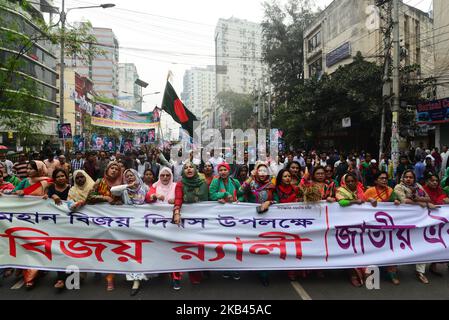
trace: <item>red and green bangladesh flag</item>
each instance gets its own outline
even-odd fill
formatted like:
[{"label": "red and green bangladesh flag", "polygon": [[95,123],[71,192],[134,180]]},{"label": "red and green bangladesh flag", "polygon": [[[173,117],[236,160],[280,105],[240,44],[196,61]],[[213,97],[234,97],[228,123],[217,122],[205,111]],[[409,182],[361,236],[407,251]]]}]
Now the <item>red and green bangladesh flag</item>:
[{"label": "red and green bangladesh flag", "polygon": [[178,97],[174,89],[168,80],[167,83],[162,104],[162,109],[169,114],[170,114],[173,119],[181,125],[183,129],[187,131],[192,138],[193,136],[193,122],[198,120],[197,119],[194,114],[189,111]]}]

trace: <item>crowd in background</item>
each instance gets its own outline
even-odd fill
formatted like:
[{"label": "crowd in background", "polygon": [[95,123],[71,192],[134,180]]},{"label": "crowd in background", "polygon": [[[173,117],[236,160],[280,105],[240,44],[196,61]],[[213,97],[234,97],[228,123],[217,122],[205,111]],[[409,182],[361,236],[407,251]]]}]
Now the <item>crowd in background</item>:
[{"label": "crowd in background", "polygon": [[[29,155],[21,153],[14,162],[8,159],[4,153],[0,154],[0,194],[41,197],[52,200],[58,205],[67,205],[72,212],[84,206],[107,202],[112,205],[138,205],[160,203],[173,205],[173,224],[180,224],[182,219],[182,205],[206,201],[217,201],[221,203],[250,202],[259,204],[256,211],[263,215],[274,203],[312,202],[325,201],[338,203],[343,207],[367,203],[375,207],[380,202],[391,202],[397,205],[417,205],[431,209],[449,203],[449,150],[444,146],[441,154],[438,149],[428,150],[418,147],[401,156],[399,165],[395,173],[391,160],[385,155],[378,161],[368,152],[325,152],[298,150],[294,152],[281,153],[274,159],[267,157],[266,161],[249,162],[253,155],[245,151],[243,164],[229,164],[224,161],[224,155],[210,152],[208,162],[195,158],[192,152],[186,161],[170,159],[168,150],[160,150],[156,147],[147,147],[125,153],[89,152],[77,152],[69,157],[58,151],[47,150]],[[37,270],[15,271],[17,276],[23,276],[26,288],[34,288],[36,280],[45,272]],[[363,286],[366,276],[364,268],[349,270],[350,282],[357,287]],[[128,274],[127,279],[132,282],[131,294],[135,295],[139,290],[141,281],[148,280],[149,274]],[[425,264],[416,264],[416,279],[425,284],[429,283]],[[397,265],[385,268],[385,273],[394,284],[400,284]],[[182,272],[175,272],[170,275],[173,289],[181,289]],[[193,284],[199,284],[208,272],[189,272],[189,278]],[[310,276],[310,271],[288,271],[287,275],[293,282],[296,278]],[[67,275],[60,272],[54,285],[57,290],[63,289]],[[257,271],[263,286],[269,286],[269,272]],[[115,275],[109,273],[106,278],[108,292],[114,290]],[[238,280],[241,275],[237,272],[223,272],[223,277]],[[440,276],[436,264],[431,264],[429,271]],[[3,270],[3,277],[14,275],[14,269]],[[321,278],[325,275],[320,270],[312,272]]]}]

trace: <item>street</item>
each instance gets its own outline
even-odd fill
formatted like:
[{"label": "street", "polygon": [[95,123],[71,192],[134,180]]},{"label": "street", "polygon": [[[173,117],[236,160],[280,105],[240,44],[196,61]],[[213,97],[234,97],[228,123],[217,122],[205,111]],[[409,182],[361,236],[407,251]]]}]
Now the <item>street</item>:
[{"label": "street", "polygon": [[53,289],[56,273],[50,273],[40,280],[35,288],[29,292],[24,288],[10,290],[19,280],[13,277],[0,281],[0,300],[35,300],[39,299],[48,300],[168,300],[193,300],[197,301],[210,300],[252,300],[256,301],[285,300],[442,300],[449,299],[449,274],[446,265],[440,264],[438,270],[444,274],[442,278],[429,273],[428,277],[430,281],[429,285],[421,284],[416,278],[414,272],[414,266],[401,266],[399,274],[401,282],[400,286],[395,286],[382,277],[379,290],[369,290],[365,288],[355,288],[351,286],[346,271],[342,270],[325,271],[325,279],[317,279],[312,273],[308,278],[293,282],[289,280],[285,272],[271,272],[270,277],[270,283],[269,287],[263,287],[258,280],[256,272],[241,272],[241,280],[223,279],[220,272],[212,272],[210,278],[205,280],[199,285],[192,286],[185,274],[181,291],[175,291],[171,288],[168,275],[162,275],[143,284],[138,296],[130,297],[131,282],[126,282],[124,276],[118,276],[116,280],[116,289],[112,292],[106,292],[104,279],[100,280],[94,278],[93,274],[89,274],[87,280],[81,285],[81,290],[65,291],[58,293]]}]

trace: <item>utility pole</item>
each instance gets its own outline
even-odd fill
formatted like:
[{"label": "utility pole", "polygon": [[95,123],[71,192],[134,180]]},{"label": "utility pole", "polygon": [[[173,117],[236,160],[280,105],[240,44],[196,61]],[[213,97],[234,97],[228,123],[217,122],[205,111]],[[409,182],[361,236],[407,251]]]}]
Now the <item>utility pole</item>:
[{"label": "utility pole", "polygon": [[[60,113],[60,121],[61,127],[64,123],[64,87],[65,55],[65,27],[66,19],[65,4],[65,0],[62,0],[60,17],[61,23],[61,28],[60,51],[60,84],[59,89],[60,99],[59,103]],[[63,148],[65,148],[65,144],[63,139],[63,144],[64,144]]]},{"label": "utility pole", "polygon": [[271,116],[272,118],[271,112],[272,114],[271,103],[272,103],[271,99],[272,92],[271,83],[269,82],[268,99],[268,131],[271,132],[272,126],[272,121]]},{"label": "utility pole", "polygon": [[393,163],[395,175],[399,162],[399,121],[400,99],[400,74],[399,70],[400,66],[400,41],[399,18],[399,0],[393,0],[393,69],[393,96],[392,119],[391,153],[391,156]]},{"label": "utility pole", "polygon": [[[384,37],[384,66],[383,87],[382,98],[383,96],[382,108],[381,125],[381,129],[379,155],[379,164],[382,159],[382,154],[385,152],[384,147],[384,143],[386,130],[386,126],[385,122],[387,99],[391,100],[391,84],[390,73],[391,51],[391,43],[392,21],[392,7],[391,2],[384,2],[379,4],[379,8],[386,4],[386,15],[381,15],[381,19],[385,21],[384,23],[385,27],[380,26]],[[380,13],[381,7],[379,11]]]}]

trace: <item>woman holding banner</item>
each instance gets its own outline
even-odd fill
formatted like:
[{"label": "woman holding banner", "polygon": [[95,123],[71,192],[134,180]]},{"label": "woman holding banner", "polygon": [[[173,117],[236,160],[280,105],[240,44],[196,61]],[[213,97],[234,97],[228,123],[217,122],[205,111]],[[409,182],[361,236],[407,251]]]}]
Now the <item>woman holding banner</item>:
[{"label": "woman holding banner", "polygon": [[[438,174],[431,173],[425,177],[426,183],[424,189],[427,193],[431,199],[433,205],[445,205],[449,204],[449,198],[443,190],[440,184],[440,180]],[[437,263],[432,263],[429,270],[433,274],[442,277],[442,275],[437,269]]]},{"label": "woman holding banner", "polygon": [[68,204],[69,208],[72,212],[79,209],[85,205],[90,192],[94,188],[95,184],[93,180],[84,170],[78,170],[74,172],[74,186],[69,190],[68,199]]},{"label": "woman holding banner", "polygon": [[332,180],[326,182],[326,175],[325,168],[321,166],[317,166],[314,168],[310,181],[307,177],[302,179],[300,185],[304,191],[304,198],[305,202],[316,202],[320,201],[325,200],[330,203],[336,202],[335,196],[336,192],[336,186],[334,181]]},{"label": "woman holding banner", "polygon": [[15,189],[20,183],[22,181],[16,176],[12,174],[10,175],[8,175],[6,165],[1,162],[0,163],[0,175],[2,175],[4,181],[13,185]]},{"label": "woman holding banner", "polygon": [[[21,182],[13,191],[13,194],[20,196],[35,196],[42,197],[47,194],[48,187],[53,183],[52,179],[48,178],[47,175],[48,173],[46,165],[41,161],[31,161],[28,165],[27,169],[27,173],[28,177]],[[31,269],[23,270],[23,276],[26,289],[32,289],[35,285],[35,281],[39,274],[38,270]]]},{"label": "woman holding banner", "polygon": [[[114,196],[121,196],[122,200],[125,205],[141,205],[145,204],[145,198],[149,190],[148,186],[144,183],[140,177],[138,172],[133,169],[129,169],[124,172],[123,177],[124,185],[116,186],[111,188],[111,191]],[[131,291],[131,296],[135,296],[139,292],[140,288],[140,282],[143,280],[148,280],[145,274],[139,273],[133,273],[125,275],[128,281],[133,281],[133,285]]]},{"label": "woman holding banner", "polygon": [[160,171],[159,175],[159,179],[150,189],[145,199],[147,203],[152,203],[156,202],[170,204],[174,204],[175,198],[175,194],[176,184],[173,180],[173,175],[172,170],[164,166]]},{"label": "woman holding banner", "polygon": [[[389,176],[387,172],[383,171],[378,173],[374,176],[374,180],[375,186],[370,188],[365,191],[365,198],[376,207],[378,202],[394,202],[396,206],[401,204],[396,194],[392,188],[388,186]],[[397,273],[398,273],[398,266],[387,266],[386,269],[389,278],[391,282],[395,285],[399,285],[400,283]]]},{"label": "woman holding banner", "polygon": [[[49,198],[52,199],[57,206],[62,205],[62,201],[67,201],[70,188],[70,185],[68,184],[69,178],[67,171],[61,168],[56,168],[52,175],[54,184],[49,187],[47,195],[44,196],[44,200]],[[53,288],[60,290],[64,289],[66,280],[68,275],[64,272],[59,271],[57,274],[57,280]]]},{"label": "woman holding banner", "polygon": [[[208,201],[208,195],[209,191],[206,182],[200,178],[197,168],[192,162],[188,162],[184,164],[182,171],[182,180],[177,183],[175,191],[175,203],[173,213],[173,223],[180,225],[181,223],[181,208],[183,204],[191,204],[204,201]],[[182,278],[182,273],[176,272],[172,274],[173,289],[180,290],[180,282]],[[189,277],[192,284],[200,284],[202,277],[202,272],[189,272]]]},{"label": "woman holding banner", "polygon": [[[402,204],[418,205],[422,207],[432,209],[437,207],[432,204],[429,196],[420,184],[416,182],[416,176],[413,170],[409,169],[405,170],[402,176],[400,184],[397,185],[394,190]],[[426,264],[416,264],[416,275],[419,281],[424,284],[428,284],[430,282],[425,275]]]},{"label": "woman holding banner", "polygon": [[[337,188],[336,198],[341,207],[347,207],[355,204],[360,205],[366,202],[367,200],[364,194],[363,186],[357,179],[356,175],[354,173],[350,173],[343,176],[341,182],[341,187]],[[350,278],[351,284],[355,287],[362,287],[365,280],[366,268],[356,268],[351,270],[351,274]],[[372,199],[371,202],[375,206],[378,203]]]},{"label": "woman holding banner", "polygon": [[293,183],[293,176],[291,172],[287,169],[281,169],[278,174],[276,180],[276,188],[275,199],[280,203],[287,203],[302,202],[302,193],[300,189],[297,185]]},{"label": "woman holding banner", "polygon": [[[262,214],[268,211],[270,206],[275,203],[275,192],[276,188],[273,184],[268,166],[264,163],[261,162],[256,164],[255,169],[251,174],[251,177],[246,180],[241,186],[240,191],[243,195],[244,202],[255,203],[260,204],[256,211],[260,214]],[[258,272],[261,283],[264,287],[269,286],[269,279],[267,271],[260,271]]]},{"label": "woman holding banner", "polygon": [[213,201],[217,201],[221,203],[232,203],[238,201],[239,196],[243,195],[243,192],[240,191],[240,184],[237,180],[230,177],[230,168],[229,164],[225,163],[218,164],[219,177],[213,179],[210,185],[209,190],[209,199]]},{"label": "woman holding banner", "polygon": [[[103,202],[107,202],[114,205],[122,204],[121,200],[119,196],[114,196],[111,191],[111,188],[118,186],[122,184],[122,175],[120,167],[117,162],[110,162],[106,168],[104,177],[98,180],[89,195],[87,201],[88,204],[94,204]],[[107,282],[107,291],[112,291],[115,289],[114,282],[114,274],[108,274],[106,278]]]}]

